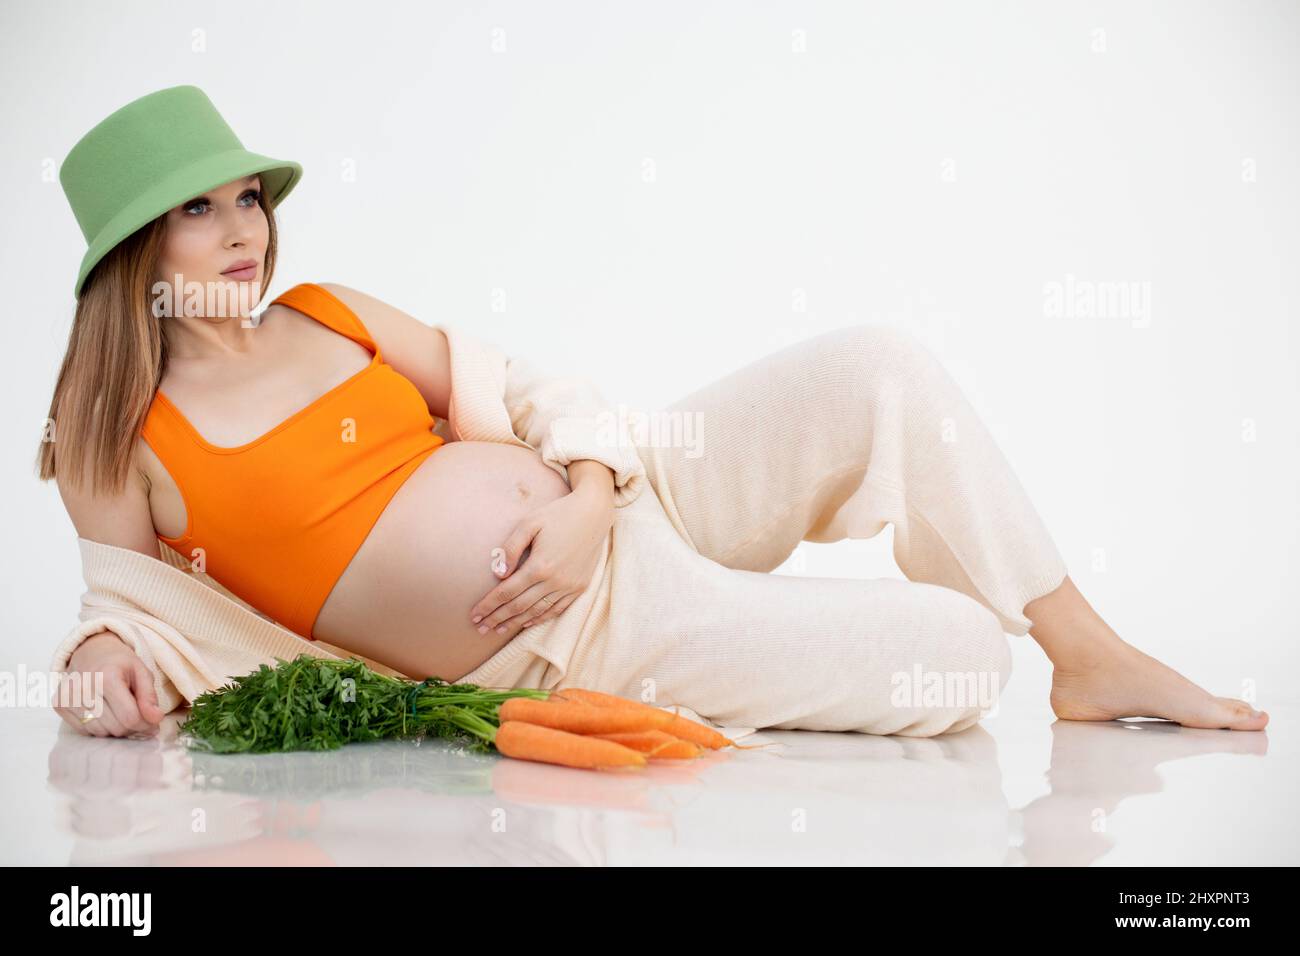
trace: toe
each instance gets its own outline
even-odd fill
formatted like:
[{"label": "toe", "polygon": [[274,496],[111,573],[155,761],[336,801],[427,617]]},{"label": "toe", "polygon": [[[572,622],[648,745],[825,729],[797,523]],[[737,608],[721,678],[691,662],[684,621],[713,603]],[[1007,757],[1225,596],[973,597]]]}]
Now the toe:
[{"label": "toe", "polygon": [[1228,729],[1247,730],[1260,730],[1267,725],[1269,718],[1267,713],[1255,710],[1250,704],[1242,700],[1227,698],[1217,698],[1223,706],[1225,725]]}]

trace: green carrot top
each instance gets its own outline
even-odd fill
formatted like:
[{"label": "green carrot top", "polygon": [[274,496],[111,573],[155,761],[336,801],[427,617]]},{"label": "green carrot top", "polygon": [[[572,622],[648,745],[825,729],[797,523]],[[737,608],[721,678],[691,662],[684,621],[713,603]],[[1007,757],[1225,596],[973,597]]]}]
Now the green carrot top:
[{"label": "green carrot top", "polygon": [[379,674],[357,658],[342,660],[320,658],[304,653],[292,660],[277,659],[274,667],[262,663],[258,670],[198,696],[179,730],[188,746],[215,753],[263,753],[302,750],[333,750],[349,743],[392,738],[404,739],[431,736],[458,742],[477,752],[490,752],[499,724],[500,703],[515,697],[548,698],[547,691],[528,689],[491,690],[472,684],[452,684],[435,676],[416,681]]}]

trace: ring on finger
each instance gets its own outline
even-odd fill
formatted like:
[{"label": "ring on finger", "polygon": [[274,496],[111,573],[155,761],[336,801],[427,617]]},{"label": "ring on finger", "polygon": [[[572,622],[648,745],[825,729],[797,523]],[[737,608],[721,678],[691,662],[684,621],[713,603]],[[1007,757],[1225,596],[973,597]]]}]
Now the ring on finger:
[{"label": "ring on finger", "polygon": [[549,599],[544,596],[539,600],[539,603],[544,601],[547,605],[547,609],[536,617],[524,623],[521,627],[526,628],[531,626],[552,610],[554,606],[557,602]]}]

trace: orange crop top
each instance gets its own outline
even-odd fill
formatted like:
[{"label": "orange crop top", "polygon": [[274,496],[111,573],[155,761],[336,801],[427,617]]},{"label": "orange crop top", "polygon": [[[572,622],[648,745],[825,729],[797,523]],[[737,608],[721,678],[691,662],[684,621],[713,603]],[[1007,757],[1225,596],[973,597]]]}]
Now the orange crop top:
[{"label": "orange crop top", "polygon": [[408,477],[442,442],[425,400],[413,383],[383,361],[379,348],[358,317],[341,300],[315,283],[302,283],[275,299],[361,344],[374,354],[370,364],[255,440],[233,448],[209,444],[162,391],[157,389],[141,433],[179,487],[189,523],[180,537],[156,536],[189,559],[195,548],[203,548],[207,574],[252,606],[310,641],[320,608],[393,495]]}]

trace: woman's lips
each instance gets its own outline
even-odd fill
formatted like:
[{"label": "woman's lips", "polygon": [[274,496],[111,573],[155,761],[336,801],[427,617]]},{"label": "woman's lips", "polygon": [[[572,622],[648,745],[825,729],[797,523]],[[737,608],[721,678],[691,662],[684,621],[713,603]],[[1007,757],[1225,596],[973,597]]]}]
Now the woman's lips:
[{"label": "woman's lips", "polygon": [[258,266],[254,265],[240,269],[222,273],[223,276],[239,281],[244,281],[253,279],[257,273]]}]

